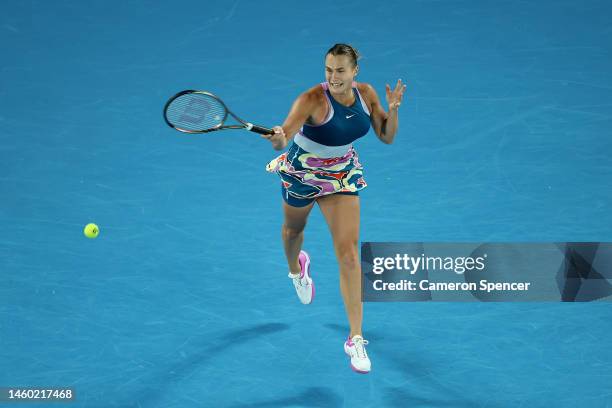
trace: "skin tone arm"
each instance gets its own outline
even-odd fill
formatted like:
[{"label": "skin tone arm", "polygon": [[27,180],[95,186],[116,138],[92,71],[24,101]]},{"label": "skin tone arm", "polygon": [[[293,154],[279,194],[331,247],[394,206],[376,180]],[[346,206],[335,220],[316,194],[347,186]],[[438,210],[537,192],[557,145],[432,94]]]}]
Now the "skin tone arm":
[{"label": "skin tone arm", "polygon": [[367,85],[367,97],[371,104],[371,120],[373,129],[380,140],[386,144],[391,144],[393,141],[398,128],[398,109],[401,104],[402,99],[406,86],[399,79],[393,91],[387,83],[386,88],[386,99],[389,107],[389,111],[385,112],[375,91],[371,85]]},{"label": "skin tone arm", "polygon": [[285,121],[282,126],[273,126],[274,134],[265,135],[261,135],[262,138],[269,140],[272,144],[275,150],[282,150],[287,146],[288,142],[297,132],[307,120],[313,116],[317,108],[317,99],[312,89],[298,96],[294,103]]}]

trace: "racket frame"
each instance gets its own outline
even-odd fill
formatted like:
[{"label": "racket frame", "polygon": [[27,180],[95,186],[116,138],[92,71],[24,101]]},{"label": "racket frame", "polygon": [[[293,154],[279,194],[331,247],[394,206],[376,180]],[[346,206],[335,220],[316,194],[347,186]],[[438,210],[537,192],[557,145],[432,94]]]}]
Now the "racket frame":
[{"label": "racket frame", "polygon": [[[261,134],[269,134],[274,133],[274,130],[252,124],[243,120],[235,115],[219,97],[207,91],[195,90],[184,90],[172,96],[166,103],[163,110],[163,116],[166,123],[172,128],[183,133],[196,134],[202,134],[220,130],[231,129],[244,129]],[[186,94],[200,94],[205,95],[214,99],[221,104],[225,112],[224,117],[220,120],[219,124],[214,127],[206,129],[194,130],[186,129],[178,127],[170,122],[167,116],[167,109],[174,100]],[[242,125],[223,125],[229,114]]]}]

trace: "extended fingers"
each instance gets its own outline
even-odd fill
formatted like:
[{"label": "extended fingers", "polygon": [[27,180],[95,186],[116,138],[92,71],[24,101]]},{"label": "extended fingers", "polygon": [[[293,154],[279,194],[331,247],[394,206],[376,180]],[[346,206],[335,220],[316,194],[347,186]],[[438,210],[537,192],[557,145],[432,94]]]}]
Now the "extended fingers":
[{"label": "extended fingers", "polygon": [[398,79],[394,92],[398,92],[402,95],[406,88],[406,85],[402,83],[402,79]]}]

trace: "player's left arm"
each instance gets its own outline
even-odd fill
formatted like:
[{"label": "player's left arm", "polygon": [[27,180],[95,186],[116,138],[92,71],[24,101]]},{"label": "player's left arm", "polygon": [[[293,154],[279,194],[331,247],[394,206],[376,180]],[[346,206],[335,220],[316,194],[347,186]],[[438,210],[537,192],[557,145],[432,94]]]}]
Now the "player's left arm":
[{"label": "player's left arm", "polygon": [[386,96],[388,107],[388,112],[385,111],[375,90],[370,84],[364,84],[368,101],[370,102],[370,117],[372,126],[378,138],[385,144],[391,144],[393,141],[398,128],[398,109],[401,103],[406,86],[399,79],[393,91],[387,83],[386,88]]}]

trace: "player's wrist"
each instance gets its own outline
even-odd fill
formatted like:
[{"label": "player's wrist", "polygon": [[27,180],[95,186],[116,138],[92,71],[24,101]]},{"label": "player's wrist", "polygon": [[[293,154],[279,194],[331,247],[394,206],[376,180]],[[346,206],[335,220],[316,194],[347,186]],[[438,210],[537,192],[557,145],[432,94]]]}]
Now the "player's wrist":
[{"label": "player's wrist", "polygon": [[273,148],[276,150],[280,150],[284,149],[287,145],[288,143],[286,139],[287,138],[284,138],[277,141],[273,142]]}]

